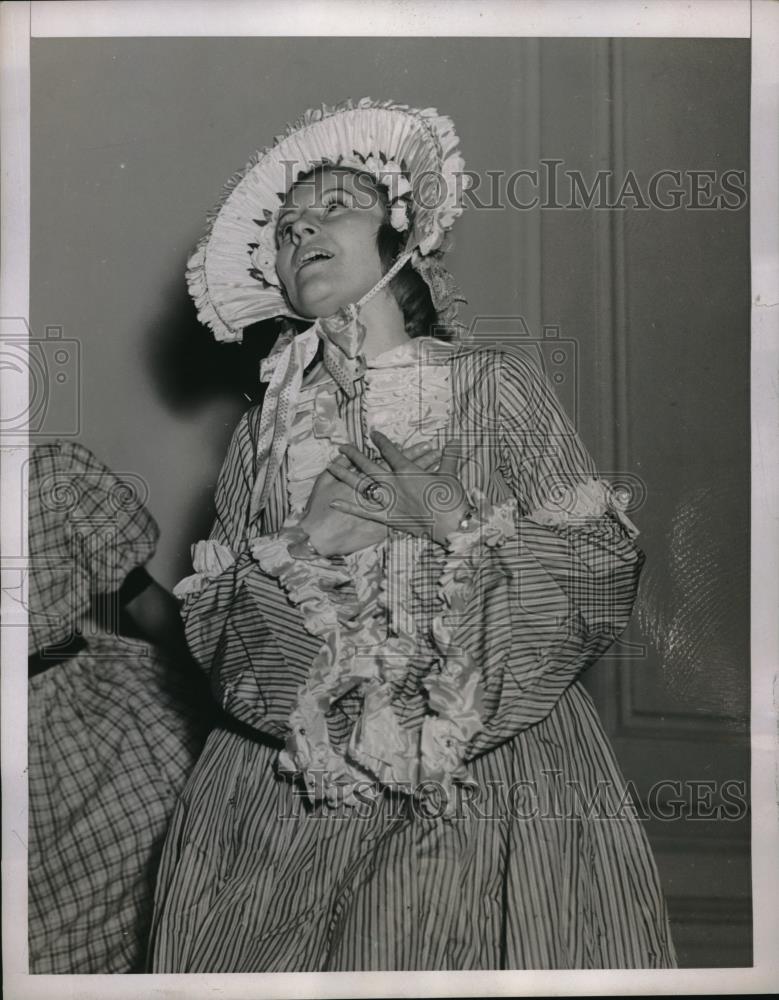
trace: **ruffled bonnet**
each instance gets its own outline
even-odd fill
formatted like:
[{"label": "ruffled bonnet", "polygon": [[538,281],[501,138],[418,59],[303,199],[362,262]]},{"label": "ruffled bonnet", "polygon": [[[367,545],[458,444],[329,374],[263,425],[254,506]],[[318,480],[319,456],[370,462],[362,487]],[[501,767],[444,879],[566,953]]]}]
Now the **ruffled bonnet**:
[{"label": "ruffled bonnet", "polygon": [[207,229],[188,262],[187,281],[201,320],[220,341],[241,341],[244,328],[272,317],[296,317],[281,288],[276,271],[275,223],[289,188],[299,176],[322,164],[359,168],[388,188],[393,227],[409,233],[403,254],[428,283],[435,306],[443,322],[454,320],[455,301],[463,301],[448,271],[441,264],[446,235],[463,209],[463,193],[469,183],[452,121],[432,108],[420,110],[392,102],[363,99],[308,110],[274,139],[273,144],[255,153],[243,171],[229,179],[219,204],[209,216]]}]

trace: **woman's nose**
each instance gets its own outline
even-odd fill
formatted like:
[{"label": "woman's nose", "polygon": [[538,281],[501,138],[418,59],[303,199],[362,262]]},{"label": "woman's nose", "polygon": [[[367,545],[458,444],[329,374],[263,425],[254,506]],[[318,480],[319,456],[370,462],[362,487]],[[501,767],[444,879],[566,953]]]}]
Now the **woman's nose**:
[{"label": "woman's nose", "polygon": [[318,232],[318,226],[314,217],[304,212],[292,223],[292,232],[294,239],[298,242],[313,235]]}]

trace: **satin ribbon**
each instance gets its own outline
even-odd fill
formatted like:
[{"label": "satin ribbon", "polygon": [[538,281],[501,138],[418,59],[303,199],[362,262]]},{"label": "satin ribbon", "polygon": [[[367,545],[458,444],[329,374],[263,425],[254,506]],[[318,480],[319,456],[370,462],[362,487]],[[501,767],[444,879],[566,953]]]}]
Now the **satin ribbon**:
[{"label": "satin ribbon", "polygon": [[359,321],[357,305],[349,305],[332,316],[317,320],[314,325],[296,336],[279,352],[266,359],[261,367],[261,378],[269,383],[263,402],[257,446],[257,474],[253,486],[249,515],[249,527],[253,524],[266,505],[285,453],[300,393],[304,371],[315,357],[320,340],[324,345],[323,365],[346,396],[352,399],[356,393],[355,382],[365,369],[365,359],[361,351],[365,336],[365,326]]},{"label": "satin ribbon", "polygon": [[257,470],[249,507],[248,528],[252,528],[266,505],[283,460],[297,407],[304,371],[314,358],[319,342],[323,342],[323,365],[348,399],[356,395],[355,382],[365,370],[366,364],[362,349],[367,329],[359,319],[360,307],[385,287],[411,257],[410,252],[400,256],[387,273],[355,304],[350,304],[328,317],[317,319],[313,326],[292,338],[281,350],[272,352],[261,364],[261,380],[269,382],[263,402],[257,446]]}]

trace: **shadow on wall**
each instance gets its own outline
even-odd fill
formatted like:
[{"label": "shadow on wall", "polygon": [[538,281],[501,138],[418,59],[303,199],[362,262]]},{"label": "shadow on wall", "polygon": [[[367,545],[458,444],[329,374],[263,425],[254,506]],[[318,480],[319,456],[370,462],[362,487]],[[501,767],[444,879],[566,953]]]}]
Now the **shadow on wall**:
[{"label": "shadow on wall", "polygon": [[[245,360],[239,345],[218,343],[213,337],[210,331],[198,321],[196,311],[184,281],[178,276],[175,281],[171,281],[164,299],[168,305],[155,323],[150,326],[146,340],[146,362],[152,382],[164,404],[176,413],[189,413],[198,410],[216,397],[233,396],[238,400],[243,392],[247,374],[243,370]],[[177,270],[177,275],[184,271],[182,267]]]},{"label": "shadow on wall", "polygon": [[152,382],[164,404],[177,413],[192,413],[217,398],[234,398],[237,404],[261,402],[264,392],[259,376],[261,360],[268,354],[282,328],[280,321],[270,320],[247,327],[242,343],[221,343],[216,341],[209,329],[198,321],[196,310],[183,280],[176,278],[170,285],[166,300],[169,306],[149,329],[146,344],[146,362]]},{"label": "shadow on wall", "polygon": [[208,419],[202,447],[193,459],[200,464],[200,477],[194,491],[181,498],[176,534],[185,540],[185,547],[177,558],[174,575],[179,579],[191,571],[188,545],[194,540],[208,537],[213,521],[216,478],[234,428],[247,406],[262,403],[264,388],[259,379],[260,362],[268,353],[280,331],[277,321],[269,321],[246,328],[243,343],[219,343],[199,320],[185,283],[180,277],[184,267],[176,269],[176,277],[168,283],[164,307],[148,328],[145,338],[143,364],[154,391],[166,409],[180,416],[194,416],[206,410],[214,415],[213,425]]},{"label": "shadow on wall", "polygon": [[181,547],[172,554],[171,578],[180,579],[191,572],[190,543],[209,536],[214,517],[214,498],[216,479],[232,430],[248,403],[242,392],[245,379],[241,346],[216,342],[208,329],[200,323],[183,278],[183,266],[178,266],[162,297],[164,305],[145,332],[142,363],[153,392],[167,411],[180,417],[206,421],[196,453],[192,455],[192,483],[176,501],[177,525],[159,523],[164,536],[176,535]]}]

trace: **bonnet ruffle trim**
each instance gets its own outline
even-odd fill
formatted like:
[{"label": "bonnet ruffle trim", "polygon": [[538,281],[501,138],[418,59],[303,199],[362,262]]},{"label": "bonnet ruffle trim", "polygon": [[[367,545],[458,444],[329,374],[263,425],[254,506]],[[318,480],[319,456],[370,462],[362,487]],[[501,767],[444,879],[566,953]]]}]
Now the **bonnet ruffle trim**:
[{"label": "bonnet ruffle trim", "polygon": [[[200,321],[209,327],[218,341],[241,341],[244,327],[275,316],[297,317],[281,291],[275,268],[275,244],[270,240],[273,224],[287,191],[273,189],[289,182],[285,167],[279,180],[269,177],[264,187],[258,169],[267,157],[269,171],[290,160],[301,170],[357,153],[362,157],[400,156],[402,168],[406,161],[418,161],[414,168],[431,190],[414,190],[420,206],[411,231],[417,259],[443,248],[444,237],[463,210],[463,193],[468,180],[452,120],[431,108],[417,109],[401,104],[364,98],[309,109],[270,144],[254,153],[244,168],[228,178],[216,207],[207,215],[206,229],[188,260],[187,282]],[[456,296],[450,283],[435,280],[434,297],[451,305]],[[414,120],[417,128],[406,133],[397,122],[387,122],[385,112],[399,112]],[[357,124],[347,121],[352,111],[367,113]],[[401,137],[400,149],[372,147],[391,146]],[[290,156],[282,155],[281,145],[289,146]]]}]

